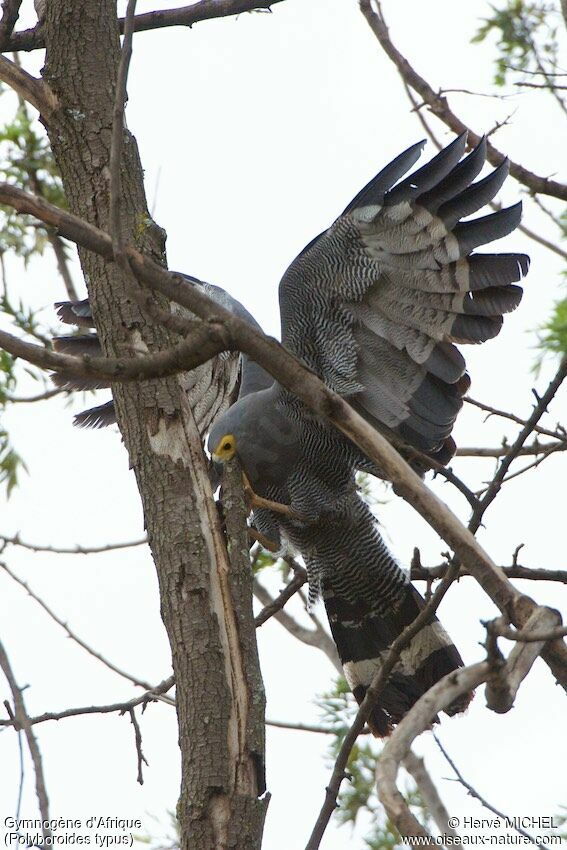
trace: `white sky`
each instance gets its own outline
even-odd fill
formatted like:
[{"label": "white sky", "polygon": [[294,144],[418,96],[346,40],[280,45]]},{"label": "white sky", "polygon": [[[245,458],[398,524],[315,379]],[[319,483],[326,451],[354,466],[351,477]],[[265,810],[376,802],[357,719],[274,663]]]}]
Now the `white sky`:
[{"label": "white sky", "polygon": [[[303,246],[332,220],[361,187],[389,158],[424,136],[396,74],[352,0],[286,0],[271,15],[257,14],[135,36],[127,121],[140,146],[148,193],[158,223],[167,229],[169,265],[221,285],[245,303],[268,332],[278,334],[277,285],[283,270]],[[117,431],[85,432],[71,428],[72,410],[56,399],[41,406],[18,405],[5,422],[30,471],[9,502],[0,501],[0,532],[40,543],[89,545],[138,538],[143,532],[139,499]],[[94,815],[142,818],[144,831],[153,833],[176,803],[179,773],[174,712],[166,706],[153,704],[140,720],[146,758],[145,785],[137,785],[133,731],[128,719],[113,715],[37,725],[53,816],[85,818]],[[155,683],[170,674],[169,651],[159,612],[157,584],[148,550],[143,548],[99,556],[51,556],[10,549],[3,557],[88,643],[129,671]],[[480,691],[466,717],[441,722],[441,737],[467,778],[493,803],[512,815],[550,815],[565,803],[565,699],[544,664],[538,661],[512,712],[502,717],[487,711]],[[31,713],[130,699],[136,691],[75,646],[9,578],[0,572],[1,633]],[[497,339],[466,353],[473,382],[472,396],[528,416],[532,401],[535,330],[559,293],[560,260],[518,233],[501,242],[501,250],[525,250],[534,258],[523,302]],[[491,46],[467,44],[489,6],[480,0],[462,4],[441,0],[426,4],[402,0],[385,4],[393,38],[434,86],[488,91],[492,75]],[[507,486],[488,514],[480,539],[497,562],[510,563],[515,546],[523,542],[522,564],[565,569],[563,538],[566,459],[562,454]],[[269,728],[267,753],[270,802],[264,847],[279,850],[304,847],[319,809],[330,771],[322,756],[327,742],[320,736]],[[529,92],[504,101],[455,94],[450,101],[475,130],[486,130],[515,109],[511,124],[497,133],[497,146],[540,174],[561,172],[566,138],[551,101]],[[318,721],[313,697],[328,688],[333,670],[322,654],[293,640],[272,620],[258,633],[270,718],[301,722]],[[471,580],[462,580],[443,603],[441,617],[468,663],[481,658],[482,621],[496,610]],[[414,545],[421,547],[423,563],[437,563],[447,547],[402,500],[390,496],[378,513],[393,552],[407,565]],[[54,321],[50,305],[65,295],[51,263],[33,260],[27,273],[15,262],[9,263],[10,286]],[[452,814],[480,817],[487,814],[452,781],[429,734],[418,741]],[[15,812],[19,773],[16,737],[8,730],[0,735],[0,822]],[[495,444],[516,431],[465,408],[455,430],[459,445]],[[325,850],[362,846],[364,830],[330,827],[322,844]],[[474,486],[491,475],[492,463],[463,459],[452,466]],[[562,586],[518,584],[541,601],[561,608],[566,595]],[[467,504],[450,486],[434,481],[431,486],[466,520]],[[22,816],[37,816],[31,768],[28,762]],[[548,219],[529,208],[524,221],[553,238]],[[565,415],[565,392],[550,409],[550,424]],[[506,203],[518,200],[518,185],[509,180],[502,195]],[[536,382],[543,389],[554,369],[548,362]],[[154,1],[138,3],[139,12],[165,6]],[[40,55],[25,59],[32,71],[41,68]],[[27,379],[21,393],[38,389]],[[32,24],[31,1],[22,6]],[[438,126],[441,139],[452,137]]]}]

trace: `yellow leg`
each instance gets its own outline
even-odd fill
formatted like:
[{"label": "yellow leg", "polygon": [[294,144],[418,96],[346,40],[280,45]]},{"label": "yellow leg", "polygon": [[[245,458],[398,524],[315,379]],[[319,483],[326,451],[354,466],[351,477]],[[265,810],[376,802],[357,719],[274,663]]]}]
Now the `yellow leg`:
[{"label": "yellow leg", "polygon": [[252,528],[248,528],[248,534],[251,540],[260,543],[263,549],[276,554],[280,549],[282,547],[269,539],[263,534],[256,529]]},{"label": "yellow leg", "polygon": [[244,493],[251,507],[265,509],[285,516],[291,519],[299,519],[298,515],[287,505],[267,499],[256,494],[253,490],[247,477],[243,471],[242,475],[243,479]]}]

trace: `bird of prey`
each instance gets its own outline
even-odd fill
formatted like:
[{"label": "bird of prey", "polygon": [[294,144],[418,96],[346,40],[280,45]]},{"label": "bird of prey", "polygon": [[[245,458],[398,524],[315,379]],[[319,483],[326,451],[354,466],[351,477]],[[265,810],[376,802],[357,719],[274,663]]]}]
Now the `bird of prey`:
[{"label": "bird of prey", "polygon": [[[462,135],[421,168],[402,179],[418,160],[424,143],[415,144],[387,165],[350,203],[336,221],[305,248],[284,274],[279,290],[283,344],[393,442],[420,473],[435,463],[447,463],[456,449],[450,433],[470,382],[457,343],[481,343],[499,333],[505,313],[517,307],[523,291],[515,284],[526,274],[530,260],[523,254],[474,253],[475,249],[513,231],[521,219],[521,204],[469,221],[462,221],[494,198],[509,171],[507,161],[475,183],[487,156],[484,140],[465,158],[466,135]],[[380,477],[380,471],[356,446],[248,359],[243,365],[239,399],[219,416],[210,416],[208,446],[215,463],[225,462],[237,455],[254,496],[253,526],[277,545],[301,554],[307,567],[311,602],[321,595],[349,686],[360,703],[387,647],[420,612],[424,602],[382,540],[374,516],[357,491],[355,477],[358,469]],[[373,710],[368,724],[375,735],[386,736],[422,694],[441,677],[463,665],[460,655],[435,616],[402,654]],[[243,318],[256,323],[240,304],[219,289],[207,292]],[[74,322],[90,312],[84,302],[79,305],[59,305],[61,319]],[[451,715],[465,708],[471,697],[467,694],[446,710]],[[73,336],[58,343],[60,350],[77,353]],[[92,410],[79,415],[79,424],[94,424]]]}]

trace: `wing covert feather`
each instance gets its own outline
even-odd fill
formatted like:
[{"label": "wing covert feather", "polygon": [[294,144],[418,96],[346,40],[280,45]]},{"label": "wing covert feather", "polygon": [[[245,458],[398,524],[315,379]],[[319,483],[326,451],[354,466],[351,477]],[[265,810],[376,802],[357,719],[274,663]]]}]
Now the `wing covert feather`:
[{"label": "wing covert feather", "polygon": [[279,290],[283,343],[317,372],[330,387],[349,399],[372,424],[395,432],[416,449],[447,460],[455,446],[449,436],[469,383],[464,359],[454,343],[479,344],[499,334],[504,314],[517,308],[523,292],[517,284],[529,270],[529,258],[523,254],[473,253],[475,249],[511,233],[521,220],[521,204],[468,220],[461,219],[477,212],[496,196],[508,173],[508,160],[476,182],[487,155],[484,138],[465,158],[466,137],[461,135],[423,167],[403,177],[417,159],[422,143],[413,146],[390,163],[354,198],[334,224],[311,243],[290,266],[281,281]]}]

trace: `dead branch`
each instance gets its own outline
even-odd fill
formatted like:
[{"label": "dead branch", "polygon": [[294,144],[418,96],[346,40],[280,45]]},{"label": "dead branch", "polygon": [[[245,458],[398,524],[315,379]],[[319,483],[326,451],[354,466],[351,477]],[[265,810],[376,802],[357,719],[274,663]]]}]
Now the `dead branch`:
[{"label": "dead branch", "polygon": [[[157,701],[163,702],[163,696],[174,684],[174,677],[171,676],[160,684],[127,702],[103,705],[71,708],[58,712],[49,712],[33,717],[29,717],[27,723],[31,726],[48,721],[54,720],[58,721],[67,717],[98,714],[118,713],[122,714],[139,705],[145,706],[149,703]],[[19,723],[13,718],[0,719],[0,727],[17,727]],[[166,704],[175,705],[173,701],[168,700]]]},{"label": "dead branch", "polygon": [[10,577],[14,581],[22,587],[28,594],[35,601],[39,604],[51,619],[64,629],[70,639],[76,643],[83,649],[115,673],[128,680],[135,685],[143,688],[149,691],[152,687],[150,683],[133,676],[115,665],[96,650],[90,646],[71,630],[67,624],[57,616],[44,600],[33,591],[28,584],[15,574],[10,569],[5,563],[0,561],[0,568],[4,570]]},{"label": "dead branch", "polygon": [[[133,31],[138,32],[177,26],[190,27],[194,24],[202,21],[231,16],[253,11],[270,11],[272,6],[283,0],[201,0],[194,4],[176,9],[158,10],[141,14],[134,18]],[[45,43],[41,28],[39,25],[31,29],[14,33],[4,49],[14,51],[30,51],[44,47]],[[124,31],[125,19],[119,19],[120,31]]]},{"label": "dead branch", "polygon": [[[449,824],[449,814],[429,773],[423,759],[410,750],[404,758],[402,764],[405,769],[413,778],[432,818],[442,836],[451,836],[457,840],[459,836]],[[460,843],[456,840],[455,844]]]},{"label": "dead branch", "polygon": [[130,719],[134,729],[137,758],[137,782],[142,786],[144,782],[143,777],[143,764],[149,765],[142,751],[142,739],[141,732],[135,712],[135,710],[132,706],[129,710]]},{"label": "dead branch", "polygon": [[[376,12],[372,7],[372,0],[360,0],[360,7],[363,14],[385,53],[394,64],[403,80],[422,98],[433,114],[458,135],[467,131],[469,143],[475,146],[480,140],[480,135],[471,130],[451,109],[446,98],[435,91],[431,86],[413,67],[408,60],[394,45],[390,37],[379,0],[375,0]],[[567,200],[567,185],[535,174],[518,163],[510,161],[510,174],[532,191]],[[490,163],[497,167],[504,160],[505,156],[488,141],[487,146],[487,157]]]},{"label": "dead branch", "polygon": [[421,836],[426,844],[434,845],[434,841],[414,816],[397,787],[396,781],[400,765],[410,750],[413,742],[418,735],[430,727],[438,713],[446,708],[461,695],[473,690],[486,680],[490,672],[489,663],[485,661],[474,665],[457,670],[447,675],[422,696],[396,727],[383,748],[376,770],[378,795],[388,815],[402,836]]},{"label": "dead branch", "polygon": [[[36,793],[42,821],[42,833],[45,840],[51,838],[51,831],[49,827],[49,804],[43,769],[41,753],[37,740],[31,728],[33,723],[27,712],[22,690],[18,685],[7,654],[3,645],[0,640],[0,666],[8,682],[13,698],[15,713],[10,713],[10,720],[4,725],[11,725],[17,730],[23,730],[25,735],[34,768]],[[9,705],[7,701],[3,704],[9,709]]]},{"label": "dead branch", "polygon": [[[522,579],[540,581],[549,581],[567,584],[567,570],[556,570],[541,568],[532,568],[514,564],[508,566],[502,566],[498,568],[510,579]],[[420,564],[412,564],[411,569],[411,579],[429,581],[440,579],[446,574],[449,565],[446,563],[431,567],[425,567]],[[470,577],[472,574],[462,567],[457,578],[466,577]]]},{"label": "dead branch", "polygon": [[47,552],[61,554],[80,554],[84,555],[93,554],[98,554],[123,549],[131,548],[147,544],[147,538],[143,538],[138,540],[115,543],[89,547],[76,544],[70,547],[59,547],[47,545],[40,545],[27,542],[22,540],[18,534],[12,536],[8,536],[0,534],[0,546],[9,545],[19,546],[34,552]]},{"label": "dead branch", "polygon": [[516,695],[521,683],[527,675],[548,639],[553,639],[567,635],[567,629],[553,628],[562,622],[558,611],[541,607],[535,610],[521,633],[522,638],[514,647],[507,660],[502,662],[496,639],[500,632],[499,621],[484,623],[487,630],[487,646],[489,661],[495,660],[491,665],[491,673],[487,681],[486,692],[486,703],[488,708],[500,714],[508,712],[513,706]]}]

